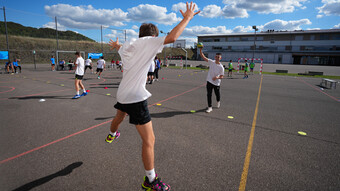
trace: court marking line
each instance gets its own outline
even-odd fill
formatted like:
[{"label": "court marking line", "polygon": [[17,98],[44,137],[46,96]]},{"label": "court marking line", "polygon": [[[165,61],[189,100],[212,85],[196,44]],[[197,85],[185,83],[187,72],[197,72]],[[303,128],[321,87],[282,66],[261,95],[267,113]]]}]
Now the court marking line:
[{"label": "court marking line", "polygon": [[338,102],[340,102],[340,100],[339,100],[333,96],[330,95],[325,92],[324,92],[310,84],[302,79],[298,78],[296,78],[300,81],[301,81],[307,85],[320,92],[324,94],[334,100]]},{"label": "court marking line", "polygon": [[4,86],[0,86],[1,87],[6,87],[11,89],[6,91],[0,92],[0,94],[3,93],[10,92],[14,90],[16,88],[14,87]]},{"label": "court marking line", "polygon": [[[90,127],[88,128],[77,132],[64,137],[51,142],[41,146],[35,148],[17,155],[0,161],[0,165],[4,163],[8,162],[15,159],[28,154],[35,151],[39,150],[46,147],[64,140],[74,136],[90,130],[103,125],[111,122],[113,120],[111,119],[109,120],[104,122]],[[184,94],[195,90],[203,86],[204,84],[197,87],[191,89],[184,92],[168,98],[155,103],[150,105],[147,106],[150,107],[158,103],[166,101],[177,97]]]},{"label": "court marking line", "polygon": [[249,167],[250,163],[251,154],[253,145],[255,129],[257,118],[258,111],[260,98],[261,92],[262,87],[263,75],[261,75],[261,79],[259,88],[257,100],[254,114],[251,131],[249,138],[247,150],[245,159],[242,173],[239,187],[239,191],[245,191],[247,178],[248,174]]}]

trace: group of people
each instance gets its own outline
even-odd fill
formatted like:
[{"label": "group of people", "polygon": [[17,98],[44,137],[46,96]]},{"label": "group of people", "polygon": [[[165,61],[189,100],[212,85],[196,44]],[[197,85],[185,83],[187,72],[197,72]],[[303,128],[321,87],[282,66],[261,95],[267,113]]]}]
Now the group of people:
[{"label": "group of people", "polygon": [[[255,67],[254,59],[253,61],[252,59],[250,65],[247,60],[245,60],[244,71],[244,75],[243,79],[247,79],[248,77],[249,67],[250,69],[250,71],[253,75],[253,71]],[[232,71],[234,70],[232,62],[232,60],[230,60],[228,64],[228,68],[227,66],[228,72],[228,77],[232,77]]]},{"label": "group of people", "polygon": [[[13,62],[10,61],[6,62],[5,67],[7,74],[8,72],[9,74],[11,69],[11,73],[17,73],[20,72],[21,74],[21,66],[19,65],[20,59],[15,58]],[[17,70],[18,68],[18,72]]]},{"label": "group of people", "polygon": [[111,69],[115,69],[116,68],[120,70],[122,70],[122,62],[118,60],[116,61],[115,62],[113,58],[111,61]]}]

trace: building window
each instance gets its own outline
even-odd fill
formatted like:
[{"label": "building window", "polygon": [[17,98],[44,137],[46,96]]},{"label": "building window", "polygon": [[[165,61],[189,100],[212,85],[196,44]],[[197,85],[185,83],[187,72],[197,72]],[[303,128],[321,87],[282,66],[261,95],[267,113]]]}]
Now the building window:
[{"label": "building window", "polygon": [[218,47],[214,46],[211,48],[214,50],[222,50],[222,47]]},{"label": "building window", "polygon": [[330,40],[330,35],[328,34],[321,34],[320,36],[320,40]]},{"label": "building window", "polygon": [[212,42],[212,39],[203,39],[203,42]]},{"label": "building window", "polygon": [[258,36],[257,38],[256,36],[256,41],[263,41],[264,37],[263,39],[263,36]]},{"label": "building window", "polygon": [[302,41],[303,40],[303,36],[301,35],[297,36],[295,36],[295,40],[298,41]]},{"label": "building window", "polygon": [[220,39],[214,39],[214,42],[220,42]]}]

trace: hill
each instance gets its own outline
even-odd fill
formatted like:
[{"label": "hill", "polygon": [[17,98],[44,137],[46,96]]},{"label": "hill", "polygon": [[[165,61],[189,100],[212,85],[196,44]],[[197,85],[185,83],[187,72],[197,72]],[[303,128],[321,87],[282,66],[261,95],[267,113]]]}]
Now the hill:
[{"label": "hill", "polygon": [[[55,39],[56,37],[56,31],[55,29],[45,28],[39,28],[27,27],[17,23],[13,22],[7,22],[7,25],[8,35],[17,36],[33,37],[40,38],[46,38]],[[58,39],[65,40],[74,40],[89,41],[93,42],[95,41],[81,34],[71,31],[58,31]],[[1,20],[0,25],[0,34],[5,34],[5,24]]]}]

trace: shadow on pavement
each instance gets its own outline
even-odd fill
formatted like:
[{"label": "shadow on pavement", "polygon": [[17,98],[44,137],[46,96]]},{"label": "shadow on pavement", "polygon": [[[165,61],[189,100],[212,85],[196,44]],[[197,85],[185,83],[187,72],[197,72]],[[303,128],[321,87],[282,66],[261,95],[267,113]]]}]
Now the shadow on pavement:
[{"label": "shadow on pavement", "polygon": [[73,163],[61,170],[55,173],[44,177],[26,184],[15,189],[12,191],[25,191],[30,190],[41,185],[46,183],[60,176],[65,176],[71,173],[72,173],[73,170],[79,167],[84,163],[82,162],[77,162]]},{"label": "shadow on pavement", "polygon": [[[150,114],[151,118],[168,118],[173,117],[177,115],[194,114],[190,111],[166,111],[168,112],[156,113]],[[204,112],[205,110],[206,109],[202,109],[200,110],[196,110],[194,113]]]},{"label": "shadow on pavement", "polygon": [[31,99],[70,99],[75,95],[68,95],[64,96],[35,96],[19,97],[13,97],[7,99],[10,99],[26,100]]}]

